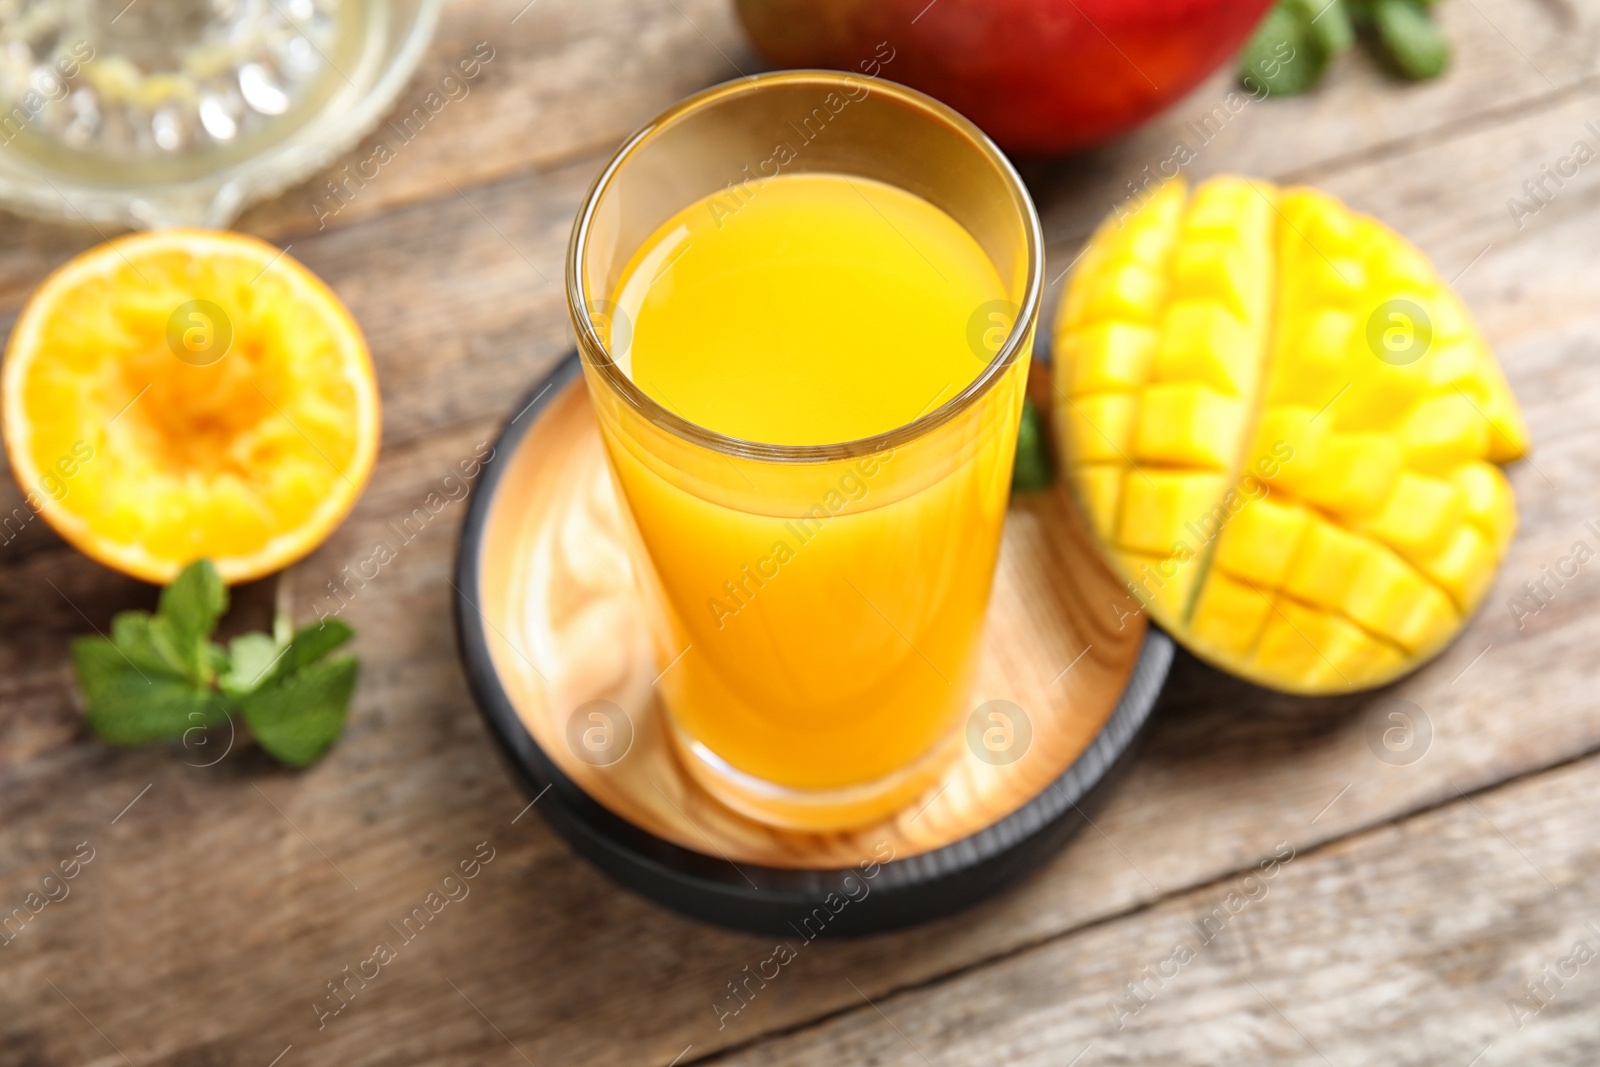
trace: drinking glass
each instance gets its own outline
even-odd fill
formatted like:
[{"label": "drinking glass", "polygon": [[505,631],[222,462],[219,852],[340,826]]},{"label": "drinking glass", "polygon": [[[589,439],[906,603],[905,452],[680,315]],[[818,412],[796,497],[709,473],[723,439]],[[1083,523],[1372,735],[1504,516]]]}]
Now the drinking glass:
[{"label": "drinking glass", "polygon": [[[883,80],[839,72],[801,71],[762,75],[714,87],[671,108],[629,139],[598,176],[575,221],[566,264],[567,297],[587,384],[617,487],[631,517],[655,608],[660,693],[672,742],[691,776],[721,802],[762,823],[821,832],[861,825],[903,808],[936,779],[961,742],[1008,499],[1016,436],[1041,294],[1041,228],[1029,195],[1009,162],[977,127],[934,99]],[[974,236],[1003,282],[1005,298],[970,309],[968,336],[975,377],[950,400],[882,434],[846,442],[778,445],[728,437],[688,421],[643,391],[629,374],[630,325],[616,309],[616,287],[632,255],[670,216],[711,193],[803,171],[841,174],[895,185],[939,207]]]}]

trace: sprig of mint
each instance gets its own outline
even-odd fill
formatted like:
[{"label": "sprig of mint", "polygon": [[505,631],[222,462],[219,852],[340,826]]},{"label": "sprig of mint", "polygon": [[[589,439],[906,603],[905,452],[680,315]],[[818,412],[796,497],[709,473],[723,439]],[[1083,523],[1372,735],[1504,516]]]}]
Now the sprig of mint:
[{"label": "sprig of mint", "polygon": [[72,654],[78,683],[86,701],[88,725],[105,741],[122,747],[179,738],[192,728],[218,725],[234,715],[242,718],[262,748],[280,761],[298,767],[309,765],[335,741],[342,730],[360,666],[355,656],[327,657],[355,635],[350,626],[333,617],[292,631],[288,618],[279,615],[272,634],[253,632],[234,637],[225,648],[210,639],[228,606],[228,591],[210,560],[200,560],[186,567],[160,595],[157,612],[124,611],[113,618],[110,637],[86,636],[73,641]]},{"label": "sprig of mint", "polygon": [[1031,398],[1025,398],[1020,420],[1013,472],[1012,491],[1016,493],[1038,492],[1048,488],[1055,479],[1049,442],[1040,413]]},{"label": "sprig of mint", "polygon": [[1290,96],[1306,91],[1319,80],[1328,63],[1359,39],[1382,60],[1408,80],[1427,80],[1440,74],[1448,63],[1450,49],[1431,14],[1435,0],[1280,0],[1263,19],[1240,55],[1239,75],[1244,86],[1253,92],[1263,89],[1269,96]]}]

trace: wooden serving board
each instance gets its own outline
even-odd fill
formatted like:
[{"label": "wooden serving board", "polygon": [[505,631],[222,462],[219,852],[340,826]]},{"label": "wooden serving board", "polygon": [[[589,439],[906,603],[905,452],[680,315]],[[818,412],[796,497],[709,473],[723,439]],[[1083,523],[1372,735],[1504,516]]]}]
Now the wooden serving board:
[{"label": "wooden serving board", "polygon": [[[494,672],[522,724],[546,756],[590,797],[627,822],[669,843],[734,862],[793,869],[832,870],[891,855],[902,860],[954,844],[1014,813],[1047,789],[1078,759],[1105,724],[1126,688],[1146,635],[1138,605],[1103,565],[1064,486],[1014,499],[1007,521],[979,672],[970,707],[1001,699],[1024,709],[1033,737],[1021,757],[1004,764],[988,763],[961,742],[942,779],[892,817],[848,832],[812,833],[775,829],[733,813],[692,783],[668,742],[654,683],[676,653],[653,645],[641,568],[648,565],[621,507],[581,376],[573,361],[508,428],[483,528],[463,535],[480,538],[477,591],[463,590],[481,616]],[[622,708],[633,736],[623,755],[602,766],[583,758],[569,739],[568,721],[577,709],[597,699]]]}]

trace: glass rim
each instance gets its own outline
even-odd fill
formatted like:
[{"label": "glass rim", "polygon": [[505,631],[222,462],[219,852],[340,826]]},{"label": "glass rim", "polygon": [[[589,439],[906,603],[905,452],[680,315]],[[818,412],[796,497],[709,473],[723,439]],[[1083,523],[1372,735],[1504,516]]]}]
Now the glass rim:
[{"label": "glass rim", "polygon": [[[1042,227],[1033,201],[1013,164],[981,129],[954,109],[932,97],[899,84],[840,71],[812,69],[770,72],[728,81],[691,95],[655,117],[627,139],[601,170],[585,196],[570,237],[566,262],[566,296],[582,358],[629,406],[655,426],[687,442],[729,456],[776,463],[817,463],[852,459],[905,446],[962,414],[993,388],[1004,372],[1015,362],[1035,326],[1042,290],[1043,264]],[[582,269],[585,247],[597,207],[620,170],[644,144],[686,115],[728,98],[774,87],[808,82],[831,88],[864,83],[955,129],[995,166],[1021,214],[1027,260],[1019,309],[1007,337],[982,371],[950,400],[908,422],[867,437],[819,445],[780,445],[724,435],[681,417],[650,397],[618,366],[596,328],[590,306],[611,298],[588,293]]]}]

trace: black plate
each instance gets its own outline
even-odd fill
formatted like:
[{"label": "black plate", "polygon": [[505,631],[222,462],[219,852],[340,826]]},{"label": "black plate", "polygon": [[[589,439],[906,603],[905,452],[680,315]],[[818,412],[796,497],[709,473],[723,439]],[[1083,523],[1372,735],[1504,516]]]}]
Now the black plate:
[{"label": "black plate", "polygon": [[684,914],[722,926],[762,933],[804,936],[850,936],[894,929],[949,915],[1007,887],[1038,867],[1087,821],[1085,813],[1129,760],[1167,675],[1175,646],[1165,634],[1150,628],[1121,698],[1097,737],[1051,786],[997,823],[941,849],[881,864],[867,881],[858,867],[808,871],[741,863],[687,849],[632,825],[596,802],[554,764],[524,727],[494,668],[478,603],[480,556],[487,522],[505,465],[546,407],[582,370],[574,352],[531,390],[500,434],[472,492],[456,558],[456,619],[460,652],[475,699],[519,781],[533,797],[544,793],[536,808],[573,847],[619,883]]}]

